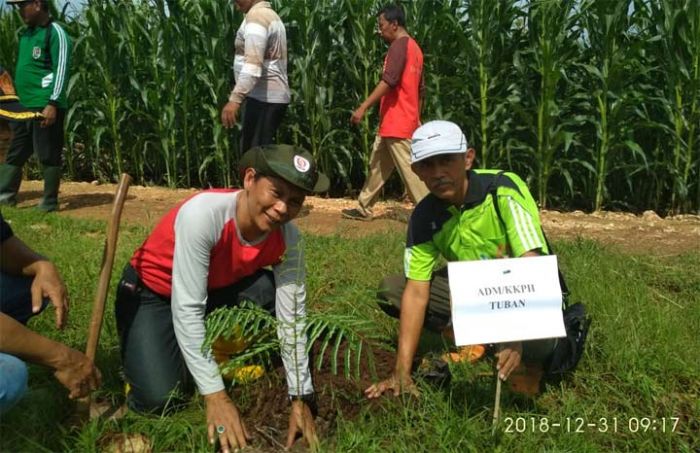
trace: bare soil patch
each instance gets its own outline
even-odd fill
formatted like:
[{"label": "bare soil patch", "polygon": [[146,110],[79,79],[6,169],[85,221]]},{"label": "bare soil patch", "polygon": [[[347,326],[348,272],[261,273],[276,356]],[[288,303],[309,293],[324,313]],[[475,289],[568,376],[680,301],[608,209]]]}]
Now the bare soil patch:
[{"label": "bare soil patch", "polygon": [[[269,371],[266,377],[246,386],[234,388],[233,399],[241,403],[244,418],[249,427],[255,427],[251,433],[254,437],[252,444],[253,451],[266,452],[275,452],[282,451],[286,440],[290,411],[286,383],[282,377],[285,373],[280,362],[274,371]],[[320,439],[328,439],[333,437],[337,428],[336,420],[340,416],[345,420],[355,419],[365,404],[380,404],[375,401],[367,401],[364,397],[363,391],[377,379],[370,374],[368,361],[364,358],[361,363],[359,380],[352,376],[347,380],[341,371],[342,365],[338,365],[338,374],[333,373],[330,367],[330,358],[325,356],[322,369],[313,371],[313,380],[317,395],[317,407],[316,428]],[[377,370],[393,369],[395,357],[393,353],[379,348],[373,348],[373,361]],[[307,451],[304,447],[305,442],[299,440],[291,451]],[[346,345],[342,344],[337,357],[344,357]],[[318,353],[317,346],[313,352]]]},{"label": "bare soil patch", "polygon": [[[672,256],[691,251],[700,253],[700,215],[684,215],[662,218],[649,210],[642,215],[620,212],[600,212],[588,214],[580,211],[566,213],[544,210],[541,213],[543,225],[550,239],[570,239],[579,237],[594,240],[617,247],[622,251],[637,254],[652,254],[658,256]],[[412,205],[398,201],[382,201],[375,206],[375,220],[366,222],[343,219],[340,214],[342,209],[356,206],[354,200],[308,197],[305,210],[295,222],[303,231],[323,235],[338,235],[344,237],[360,237],[386,231],[405,232],[406,222]],[[195,189],[171,189],[159,187],[131,186],[122,219],[126,224],[154,225],[164,213],[185,198],[195,193]],[[108,218],[116,185],[78,182],[63,182],[60,192],[60,215],[104,220]],[[29,207],[38,204],[42,190],[42,181],[24,181],[20,190],[19,207]]]}]

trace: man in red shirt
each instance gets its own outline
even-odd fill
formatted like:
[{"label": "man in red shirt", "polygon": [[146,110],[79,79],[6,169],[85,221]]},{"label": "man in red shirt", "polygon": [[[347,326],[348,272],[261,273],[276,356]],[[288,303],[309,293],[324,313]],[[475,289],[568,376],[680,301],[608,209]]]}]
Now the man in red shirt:
[{"label": "man in red shirt", "polygon": [[300,213],[306,194],[327,191],[329,179],[319,172],[310,153],[289,145],[265,145],[250,149],[241,159],[240,168],[243,178],[243,188],[239,190],[214,189],[197,193],[167,213],[132,257],[124,271],[118,288],[115,310],[125,376],[131,390],[126,399],[130,409],[141,412],[160,412],[181,402],[177,395],[187,394],[196,386],[205,401],[208,430],[211,443],[217,435],[223,452],[247,446],[248,432],[237,408],[227,392],[218,367],[211,352],[202,350],[205,334],[205,316],[218,307],[235,305],[248,300],[275,314],[280,322],[278,331],[291,404],[287,448],[291,447],[299,431],[313,447],[317,443],[312,412],[314,392],[303,330],[306,317],[306,299],[304,253],[300,233],[290,221]]},{"label": "man in red shirt", "polygon": [[423,87],[423,54],[417,43],[408,33],[405,28],[405,16],[403,11],[398,5],[387,5],[378,12],[378,33],[384,41],[390,44],[384,63],[382,78],[373,91],[353,113],[350,120],[354,124],[359,124],[368,108],[380,100],[380,127],[374,143],[370,161],[370,171],[358,199],[358,208],[342,210],[343,217],[359,220],[372,220],[372,207],[380,190],[396,166],[414,204],[421,200],[428,192],[426,186],[412,171],[410,165],[410,140],[413,133],[420,123],[420,98]]}]

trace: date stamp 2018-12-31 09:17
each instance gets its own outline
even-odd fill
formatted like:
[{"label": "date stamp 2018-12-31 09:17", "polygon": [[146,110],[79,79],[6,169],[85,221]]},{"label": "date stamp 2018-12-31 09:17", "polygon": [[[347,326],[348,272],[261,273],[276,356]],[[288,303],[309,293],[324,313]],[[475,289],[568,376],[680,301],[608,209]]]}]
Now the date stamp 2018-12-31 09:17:
[{"label": "date stamp 2018-12-31 09:17", "polygon": [[518,417],[504,417],[502,425],[503,432],[510,434],[556,432],[576,433],[580,434],[587,433],[616,433],[620,432],[633,433],[657,432],[666,433],[678,432],[680,417],[629,417],[625,418],[617,417],[601,417],[588,419],[583,417],[566,417],[559,419],[554,419],[544,416],[520,416]]}]

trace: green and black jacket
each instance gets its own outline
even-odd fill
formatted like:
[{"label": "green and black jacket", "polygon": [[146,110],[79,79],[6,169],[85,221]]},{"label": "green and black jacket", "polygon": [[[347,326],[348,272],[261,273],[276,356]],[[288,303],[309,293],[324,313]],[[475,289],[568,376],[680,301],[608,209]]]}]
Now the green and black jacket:
[{"label": "green and black jacket", "polygon": [[539,249],[544,255],[549,252],[542,230],[537,206],[525,183],[515,174],[498,170],[473,170],[467,172],[468,188],[462,208],[458,208],[430,194],[417,205],[409,222],[404,264],[406,278],[419,281],[429,281],[441,255],[448,261],[462,261],[508,257],[518,257],[529,251]]}]

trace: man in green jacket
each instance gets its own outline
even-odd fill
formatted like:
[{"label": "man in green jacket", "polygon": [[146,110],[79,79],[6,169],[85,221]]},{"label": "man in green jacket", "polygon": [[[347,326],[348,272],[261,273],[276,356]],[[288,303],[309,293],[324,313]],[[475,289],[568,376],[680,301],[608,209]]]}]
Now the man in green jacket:
[{"label": "man in green jacket", "polygon": [[[416,392],[411,374],[413,361],[423,326],[442,333],[449,339],[452,331],[450,291],[446,268],[438,269],[443,259],[449,262],[546,255],[549,249],[542,230],[537,206],[523,180],[513,173],[494,170],[471,170],[476,151],[468,146],[465,135],[456,124],[446,121],[431,121],[418,128],[412,136],[411,153],[412,169],[431,192],[418,203],[409,220],[404,258],[404,275],[385,277],[379,289],[380,307],[387,313],[400,318],[397,358],[393,373],[386,379],[369,387],[364,394],[369,398],[377,398],[387,391],[396,395],[404,391]],[[500,379],[507,380],[516,369],[528,371],[515,387],[526,386],[531,394],[538,388],[543,364],[551,355],[556,345],[556,338],[497,344],[497,367]],[[521,361],[528,366],[520,367]]]},{"label": "man in green jacket", "polygon": [[61,174],[62,152],[64,141],[64,124],[67,105],[66,92],[68,84],[71,47],[71,40],[63,28],[52,20],[49,13],[47,0],[7,0],[8,4],[16,5],[27,27],[21,31],[17,64],[15,74],[16,90],[22,104],[30,110],[42,113],[42,121],[10,122],[13,138],[4,163],[0,167],[0,204],[14,205],[21,180],[22,167],[32,154],[36,154],[42,166],[44,181],[44,194],[38,208],[46,212],[58,210],[58,193]]}]

